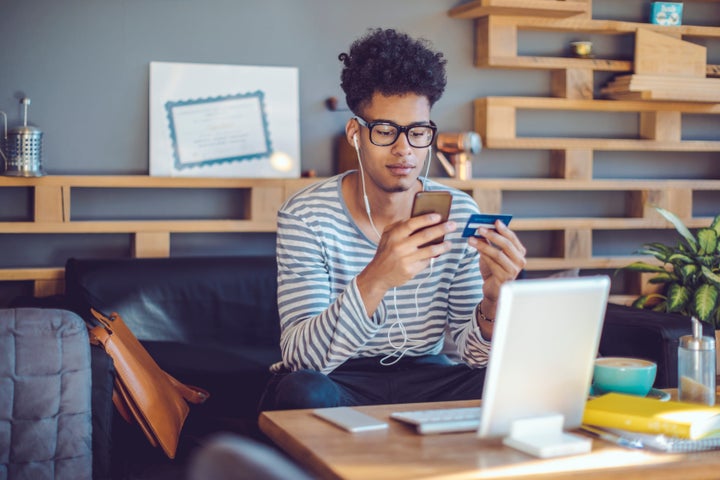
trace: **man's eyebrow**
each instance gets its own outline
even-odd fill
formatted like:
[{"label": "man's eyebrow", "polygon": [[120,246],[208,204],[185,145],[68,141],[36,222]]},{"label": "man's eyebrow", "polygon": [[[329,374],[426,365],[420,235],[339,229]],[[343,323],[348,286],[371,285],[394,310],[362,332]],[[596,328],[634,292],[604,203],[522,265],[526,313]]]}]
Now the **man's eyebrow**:
[{"label": "man's eyebrow", "polygon": [[374,119],[374,120],[367,122],[370,123],[381,122],[385,123],[389,123],[400,126],[430,126],[430,120],[424,120],[408,123],[410,124],[403,125],[399,123],[392,120],[386,119]]}]

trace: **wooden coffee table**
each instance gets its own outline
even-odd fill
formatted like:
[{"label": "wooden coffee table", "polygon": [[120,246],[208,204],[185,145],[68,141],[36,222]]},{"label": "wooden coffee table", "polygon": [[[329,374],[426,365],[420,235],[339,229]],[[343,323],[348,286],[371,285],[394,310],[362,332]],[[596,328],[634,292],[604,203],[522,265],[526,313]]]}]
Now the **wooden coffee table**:
[{"label": "wooden coffee table", "polygon": [[622,448],[595,438],[592,453],[549,459],[538,459],[502,445],[501,440],[481,440],[473,433],[463,433],[421,436],[415,433],[412,428],[389,418],[393,411],[478,406],[480,401],[425,403],[355,407],[361,411],[389,423],[387,430],[358,433],[349,433],[312,415],[312,410],[299,410],[262,412],[259,421],[261,430],[295,460],[321,479],[369,480],[386,479],[441,479],[445,480],[550,478],[555,479],[611,479],[634,480],[720,478],[720,451],[685,454],[667,454]]}]

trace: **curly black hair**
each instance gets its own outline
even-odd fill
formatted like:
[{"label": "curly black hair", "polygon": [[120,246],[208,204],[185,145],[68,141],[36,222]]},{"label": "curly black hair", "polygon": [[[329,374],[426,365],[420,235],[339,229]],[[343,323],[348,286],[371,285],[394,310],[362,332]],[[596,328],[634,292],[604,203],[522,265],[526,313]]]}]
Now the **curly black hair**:
[{"label": "curly black hair", "polygon": [[341,86],[346,95],[346,104],[356,115],[370,102],[374,93],[380,93],[386,96],[395,95],[402,95],[410,93],[427,97],[431,107],[441,97],[446,85],[445,59],[442,53],[433,51],[425,39],[414,39],[393,29],[378,29],[372,29],[364,36],[353,42],[348,53],[340,53],[339,59],[344,65],[341,75]]}]

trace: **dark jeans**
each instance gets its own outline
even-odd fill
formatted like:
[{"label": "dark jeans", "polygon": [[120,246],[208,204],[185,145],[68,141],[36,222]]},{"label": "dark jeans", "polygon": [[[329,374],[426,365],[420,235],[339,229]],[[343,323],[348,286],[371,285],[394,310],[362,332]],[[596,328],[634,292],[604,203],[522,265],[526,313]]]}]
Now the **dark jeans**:
[{"label": "dark jeans", "polygon": [[444,354],[417,357],[404,357],[394,365],[384,366],[380,364],[380,358],[369,358],[349,360],[328,375],[312,370],[301,370],[293,372],[275,374],[268,383],[260,405],[260,410],[274,410],[403,403],[481,399],[486,369],[473,369],[463,364],[452,364]]}]

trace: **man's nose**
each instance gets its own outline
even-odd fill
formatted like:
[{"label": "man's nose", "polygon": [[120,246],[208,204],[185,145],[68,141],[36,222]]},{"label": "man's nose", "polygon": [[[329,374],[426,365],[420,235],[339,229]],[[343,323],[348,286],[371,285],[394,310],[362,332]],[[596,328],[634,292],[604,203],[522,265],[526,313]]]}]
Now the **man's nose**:
[{"label": "man's nose", "polygon": [[406,130],[405,132],[401,132],[396,141],[393,145],[393,150],[397,153],[402,155],[406,155],[412,152],[410,143],[409,145],[408,133]]}]

